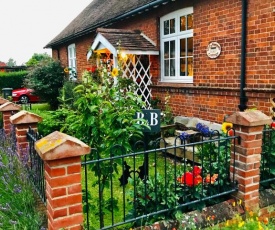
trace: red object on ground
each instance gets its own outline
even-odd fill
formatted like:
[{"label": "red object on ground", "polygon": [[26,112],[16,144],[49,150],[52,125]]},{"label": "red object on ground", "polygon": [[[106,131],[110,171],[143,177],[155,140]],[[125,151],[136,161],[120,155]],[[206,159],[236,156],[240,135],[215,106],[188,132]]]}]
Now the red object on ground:
[{"label": "red object on ground", "polygon": [[33,89],[23,88],[19,88],[21,89],[16,89],[12,90],[12,98],[13,102],[17,102],[22,104],[38,102],[40,101],[39,97],[36,95],[34,95],[34,91]]}]

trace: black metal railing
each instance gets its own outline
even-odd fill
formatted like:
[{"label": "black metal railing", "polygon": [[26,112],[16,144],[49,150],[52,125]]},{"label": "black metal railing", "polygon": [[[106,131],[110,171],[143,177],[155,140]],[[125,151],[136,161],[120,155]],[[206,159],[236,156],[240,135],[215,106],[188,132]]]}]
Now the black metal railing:
[{"label": "black metal railing", "polygon": [[275,181],[275,129],[266,128],[263,130],[262,147],[261,161],[260,170],[260,183],[262,187],[263,188],[267,188],[271,186]]},{"label": "black metal railing", "polygon": [[229,195],[238,190],[235,180],[235,146],[238,136],[226,136],[216,132],[214,136],[206,137],[197,135],[192,137],[182,136],[174,138],[173,144],[169,145],[167,139],[159,139],[152,144],[150,150],[145,149],[146,144],[138,141],[134,146],[135,151],[127,154],[122,146],[114,146],[107,157],[95,149],[83,160],[83,197],[85,217],[85,224],[87,229],[112,229],[119,226],[124,229],[128,229],[146,225],[162,219],[175,219],[178,214],[201,208],[228,199]]},{"label": "black metal railing", "polygon": [[29,143],[29,152],[28,157],[27,168],[29,175],[30,178],[33,184],[36,191],[45,205],[46,202],[46,192],[44,174],[44,165],[43,161],[36,151],[34,146],[36,141],[42,138],[39,134],[39,133],[30,128],[29,127],[27,134],[27,139]]}]

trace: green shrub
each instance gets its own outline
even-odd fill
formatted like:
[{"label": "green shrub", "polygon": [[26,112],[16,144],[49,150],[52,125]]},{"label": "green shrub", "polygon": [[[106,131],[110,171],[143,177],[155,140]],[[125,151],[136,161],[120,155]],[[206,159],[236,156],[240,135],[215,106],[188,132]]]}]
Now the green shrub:
[{"label": "green shrub", "polygon": [[38,129],[40,135],[45,136],[55,131],[60,131],[70,135],[72,135],[73,134],[68,131],[69,124],[66,124],[66,120],[70,113],[68,110],[64,109],[59,109],[55,111],[37,111],[33,112],[35,113],[43,118],[43,120],[42,122],[38,124]]},{"label": "green shrub", "polygon": [[0,72],[0,88],[2,91],[2,88],[11,88],[15,89],[23,87],[23,83],[25,78],[28,73],[28,71],[21,71],[17,72]]},{"label": "green shrub", "polygon": [[62,87],[64,83],[64,71],[59,61],[56,61],[50,58],[49,60],[41,62],[33,67],[29,72],[25,80],[24,84],[33,89],[34,89],[36,94],[43,100],[47,101],[50,105],[52,109],[57,109],[59,104],[58,95],[59,97],[59,92]]}]

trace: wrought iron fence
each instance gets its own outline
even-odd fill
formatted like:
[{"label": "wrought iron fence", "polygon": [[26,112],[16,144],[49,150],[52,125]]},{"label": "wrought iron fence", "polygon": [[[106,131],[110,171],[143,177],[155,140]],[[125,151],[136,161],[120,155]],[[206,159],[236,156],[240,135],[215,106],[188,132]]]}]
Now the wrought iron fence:
[{"label": "wrought iron fence", "polygon": [[260,184],[263,188],[272,187],[272,185],[275,189],[275,183],[274,185],[275,177],[275,129],[266,128],[263,130],[262,149],[261,159],[260,174]]},{"label": "wrought iron fence", "polygon": [[216,131],[215,135],[206,137],[200,135],[173,137],[173,143],[169,146],[169,140],[164,138],[151,142],[149,151],[145,147],[148,143],[140,142],[135,143],[133,152],[127,154],[122,146],[117,145],[112,147],[108,156],[93,149],[90,155],[86,156],[82,163],[84,179],[83,184],[83,197],[85,217],[85,224],[87,229],[112,229],[118,227],[124,229],[128,229],[140,226],[144,226],[161,219],[175,219],[182,213],[226,200],[229,195],[237,190],[237,184],[235,180],[235,146],[238,136],[225,136]]},{"label": "wrought iron fence", "polygon": [[33,129],[29,128],[27,134],[27,139],[29,143],[29,157],[27,165],[28,173],[29,171],[29,176],[33,184],[36,191],[45,205],[46,202],[46,192],[44,174],[44,165],[43,161],[36,151],[34,145],[36,141],[42,138],[39,134],[39,133],[34,131]]}]

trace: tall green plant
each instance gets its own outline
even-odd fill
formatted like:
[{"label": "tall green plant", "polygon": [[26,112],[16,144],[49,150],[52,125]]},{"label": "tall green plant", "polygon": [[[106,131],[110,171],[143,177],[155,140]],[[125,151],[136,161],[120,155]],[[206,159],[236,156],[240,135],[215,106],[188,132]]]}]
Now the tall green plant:
[{"label": "tall green plant", "polygon": [[[111,76],[107,73],[106,69],[102,68],[90,73],[84,71],[83,78],[83,83],[77,86],[74,90],[77,95],[77,99],[74,105],[76,109],[72,111],[72,115],[68,119],[71,131],[76,136],[92,147],[97,149],[97,151],[92,151],[91,159],[99,159],[121,154],[121,151],[112,151],[112,146],[119,145],[123,147],[123,153],[128,153],[131,149],[131,140],[135,137],[142,137],[144,125],[134,118],[136,112],[141,110],[144,104],[141,98],[135,94],[135,84],[131,80],[120,77],[121,73],[118,69],[114,68]],[[118,172],[118,166],[122,162],[114,160],[113,164],[101,162],[99,167],[97,165],[92,168],[95,176],[99,178],[96,184],[99,186],[99,198],[101,206],[106,209],[111,206],[109,202],[116,203],[115,199],[111,200],[104,200],[104,188],[109,186],[111,174]],[[104,227],[104,209],[100,216],[100,226]],[[97,79],[93,76],[97,74]]]}]

